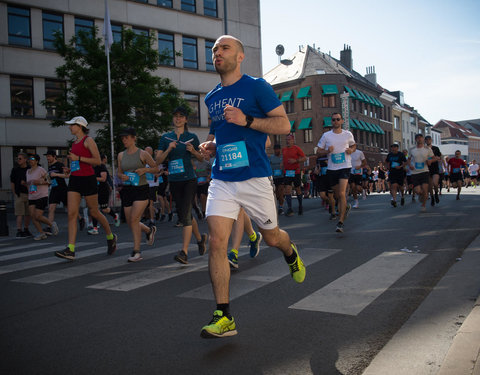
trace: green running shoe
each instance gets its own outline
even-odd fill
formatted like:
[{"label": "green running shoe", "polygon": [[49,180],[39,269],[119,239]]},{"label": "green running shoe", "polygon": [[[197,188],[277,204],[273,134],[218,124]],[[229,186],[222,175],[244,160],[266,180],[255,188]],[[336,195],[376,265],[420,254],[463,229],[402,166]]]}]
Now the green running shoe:
[{"label": "green running shoe", "polygon": [[306,268],[298,253],[298,251],[294,243],[291,243],[292,250],[296,253],[297,256],[295,261],[291,264],[288,264],[292,278],[298,283],[302,283],[304,281],[306,274]]},{"label": "green running shoe", "polygon": [[232,249],[228,252],[227,258],[228,256],[228,261],[231,267],[235,269],[238,269],[238,250]]},{"label": "green running shoe", "polygon": [[232,316],[230,320],[225,316],[223,316],[223,312],[220,310],[214,310],[213,318],[209,324],[203,327],[201,333],[201,337],[206,338],[221,338],[235,335],[237,334],[235,322]]}]

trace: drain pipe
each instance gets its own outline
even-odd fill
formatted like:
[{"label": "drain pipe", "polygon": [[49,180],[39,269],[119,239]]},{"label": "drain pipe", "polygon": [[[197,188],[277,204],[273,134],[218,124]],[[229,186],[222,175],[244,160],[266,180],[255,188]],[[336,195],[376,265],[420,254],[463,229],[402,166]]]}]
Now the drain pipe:
[{"label": "drain pipe", "polygon": [[223,1],[224,5],[224,34],[227,35],[228,35],[228,31],[227,18],[227,0],[225,0]]}]

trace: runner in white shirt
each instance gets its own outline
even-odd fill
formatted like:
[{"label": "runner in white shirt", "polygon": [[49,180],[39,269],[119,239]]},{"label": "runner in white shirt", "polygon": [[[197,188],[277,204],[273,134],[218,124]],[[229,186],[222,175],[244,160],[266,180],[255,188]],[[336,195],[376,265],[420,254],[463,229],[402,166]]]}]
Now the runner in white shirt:
[{"label": "runner in white shirt", "polygon": [[350,189],[353,195],[354,201],[353,208],[357,209],[359,206],[358,198],[358,194],[362,194],[363,190],[362,184],[363,180],[363,170],[367,165],[365,157],[363,152],[357,149],[351,155],[351,162],[352,166],[350,179],[349,180],[350,185]]},{"label": "runner in white shirt", "polygon": [[428,197],[429,177],[429,171],[428,167],[434,160],[434,155],[431,149],[425,146],[423,134],[417,134],[415,137],[416,146],[410,150],[410,156],[408,161],[412,174],[412,179],[414,190],[417,194],[421,203],[421,210],[422,212],[426,211],[426,202]]},{"label": "runner in white shirt", "polygon": [[350,204],[347,204],[346,197],[346,191],[352,167],[351,158],[351,154],[356,150],[356,146],[354,138],[351,132],[341,128],[344,121],[341,114],[337,113],[333,113],[331,117],[332,123],[332,130],[323,134],[318,144],[317,155],[323,155],[328,154],[328,158],[327,175],[330,185],[334,191],[335,195],[338,200],[339,214],[339,220],[336,228],[336,232],[343,232],[344,222],[351,208]]},{"label": "runner in white shirt", "polygon": [[469,165],[468,170],[471,177],[471,182],[473,187],[474,185],[475,189],[477,185],[477,180],[479,172],[479,166],[476,162],[476,160],[472,160],[472,161]]}]

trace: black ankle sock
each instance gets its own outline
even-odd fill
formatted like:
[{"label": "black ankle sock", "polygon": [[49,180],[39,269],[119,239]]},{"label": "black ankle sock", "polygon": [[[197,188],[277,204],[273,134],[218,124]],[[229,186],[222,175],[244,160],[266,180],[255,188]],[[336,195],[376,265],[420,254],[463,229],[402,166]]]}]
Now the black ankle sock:
[{"label": "black ankle sock", "polygon": [[297,257],[297,255],[295,251],[294,250],[290,256],[285,256],[284,254],[285,261],[286,259],[287,264],[291,264],[294,263]]},{"label": "black ankle sock", "polygon": [[224,316],[226,316],[229,320],[231,317],[229,310],[229,304],[227,303],[225,304],[217,304],[217,310],[218,310],[222,311]]},{"label": "black ankle sock", "polygon": [[116,215],[114,211],[111,209],[110,210],[108,213],[112,218],[115,218],[115,214]]}]

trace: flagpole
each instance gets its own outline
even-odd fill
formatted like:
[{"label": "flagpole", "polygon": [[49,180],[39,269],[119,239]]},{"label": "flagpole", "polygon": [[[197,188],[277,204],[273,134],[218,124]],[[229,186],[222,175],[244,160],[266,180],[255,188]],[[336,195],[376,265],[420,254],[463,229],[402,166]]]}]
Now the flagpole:
[{"label": "flagpole", "polygon": [[[110,48],[113,43],[113,39],[111,27],[110,18],[108,7],[108,0],[105,0],[105,8],[104,27],[103,32],[105,48],[105,52],[107,57],[107,70],[108,88],[109,110],[110,139],[111,145],[111,164],[112,170],[111,174],[113,182],[115,181],[115,157],[114,144],[113,121],[112,100],[111,87],[111,83],[110,60],[109,56],[110,54]],[[113,206],[116,207],[116,190],[115,183],[113,183],[113,201]]]}]

